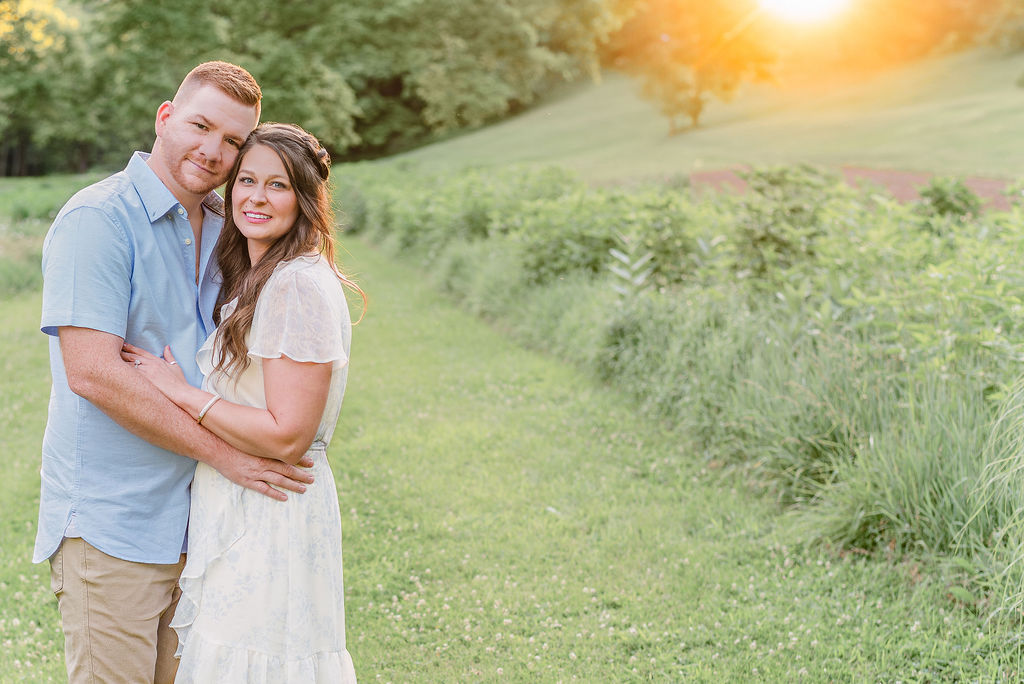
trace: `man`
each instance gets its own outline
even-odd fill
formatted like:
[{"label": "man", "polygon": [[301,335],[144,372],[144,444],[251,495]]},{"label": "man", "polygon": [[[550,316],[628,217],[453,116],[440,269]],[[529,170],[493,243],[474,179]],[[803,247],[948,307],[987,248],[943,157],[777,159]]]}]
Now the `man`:
[{"label": "man", "polygon": [[300,493],[312,479],[303,469],[241,453],[212,435],[164,397],[119,354],[125,341],[158,353],[168,343],[191,383],[202,382],[194,355],[213,327],[212,314],[218,291],[211,255],[223,223],[223,202],[213,190],[226,180],[242,143],[259,121],[261,91],[252,76],[238,65],[209,61],[190,71],[173,97],[156,110],[156,139],[150,156],[136,151],[125,170],[79,192],[60,211],[45,240],[43,250],[44,289],[41,329],[48,335],[53,386],[43,444],[39,525],[33,561],[50,560],[53,590],[57,596],[65,635],[67,668],[70,682],[173,682],[177,638],[169,626],[178,594],[177,582],[184,560],[190,484],[196,461],[207,462],[231,480],[279,500],[287,497],[274,486]]}]

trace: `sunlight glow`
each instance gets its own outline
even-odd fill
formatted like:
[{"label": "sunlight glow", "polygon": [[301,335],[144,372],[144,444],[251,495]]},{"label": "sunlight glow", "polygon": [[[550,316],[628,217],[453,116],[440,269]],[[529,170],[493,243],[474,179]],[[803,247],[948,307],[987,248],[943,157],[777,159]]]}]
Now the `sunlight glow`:
[{"label": "sunlight glow", "polygon": [[849,4],[849,0],[759,0],[762,9],[788,21],[801,22],[812,22],[826,20],[836,15]]}]

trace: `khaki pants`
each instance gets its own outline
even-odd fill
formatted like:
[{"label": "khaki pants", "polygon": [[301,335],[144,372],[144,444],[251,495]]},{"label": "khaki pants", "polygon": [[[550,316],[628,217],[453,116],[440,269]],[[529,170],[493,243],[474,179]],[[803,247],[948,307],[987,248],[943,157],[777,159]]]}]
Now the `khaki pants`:
[{"label": "khaki pants", "polygon": [[114,558],[99,551],[80,538],[65,538],[51,560],[51,585],[58,600],[65,640],[66,667],[70,684],[171,684],[178,668],[174,653],[177,647],[177,636],[169,626],[179,596],[178,581],[186,556],[174,565],[136,563]]}]

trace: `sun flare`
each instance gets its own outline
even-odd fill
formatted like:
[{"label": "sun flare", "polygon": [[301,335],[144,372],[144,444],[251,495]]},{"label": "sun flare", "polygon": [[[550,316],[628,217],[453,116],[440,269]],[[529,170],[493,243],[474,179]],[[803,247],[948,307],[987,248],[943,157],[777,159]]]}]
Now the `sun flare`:
[{"label": "sun flare", "polygon": [[838,14],[849,4],[849,0],[759,0],[762,9],[776,15],[785,20],[797,22],[814,22],[828,19]]}]

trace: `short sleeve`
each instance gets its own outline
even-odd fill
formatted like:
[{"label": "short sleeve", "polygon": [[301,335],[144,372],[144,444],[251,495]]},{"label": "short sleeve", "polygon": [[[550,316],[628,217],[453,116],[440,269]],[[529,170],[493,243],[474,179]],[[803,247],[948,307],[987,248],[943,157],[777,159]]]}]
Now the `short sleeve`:
[{"label": "short sleeve", "polygon": [[264,358],[277,358],[284,356],[299,362],[333,363],[335,368],[344,366],[348,359],[346,340],[350,324],[347,301],[336,277],[333,283],[310,267],[290,268],[286,265],[282,270],[273,274],[260,294],[249,336],[249,355]]},{"label": "short sleeve", "polygon": [[61,215],[51,228],[44,243],[42,266],[44,279],[41,330],[48,335],[56,335],[60,326],[85,327],[125,337],[131,296],[132,249],[124,230],[99,209],[80,207]]}]

